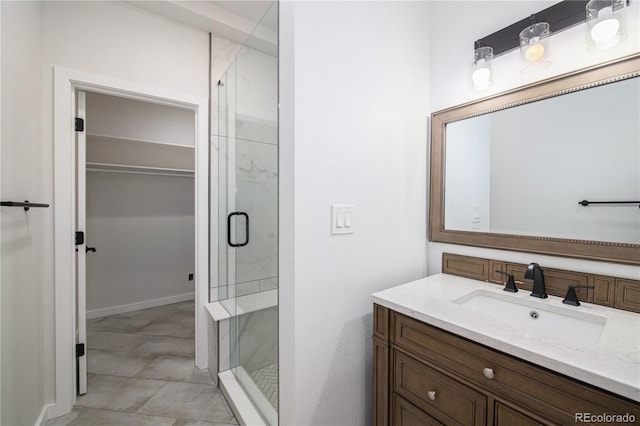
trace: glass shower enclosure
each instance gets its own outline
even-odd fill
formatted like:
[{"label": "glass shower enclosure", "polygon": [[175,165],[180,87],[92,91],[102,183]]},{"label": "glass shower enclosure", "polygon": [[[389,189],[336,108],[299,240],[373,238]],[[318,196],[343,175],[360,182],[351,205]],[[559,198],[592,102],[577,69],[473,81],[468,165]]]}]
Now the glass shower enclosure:
[{"label": "glass shower enclosure", "polygon": [[211,299],[219,302],[229,314],[228,330],[220,332],[218,346],[220,370],[230,370],[266,423],[274,425],[278,423],[278,150],[277,67],[277,1],[267,11],[253,33],[241,48],[217,86],[217,120],[214,119],[214,134],[212,151],[217,152],[217,167],[212,167],[211,185],[217,185],[217,207],[218,211],[217,240],[210,243],[217,244],[217,258],[211,261],[212,280]]}]

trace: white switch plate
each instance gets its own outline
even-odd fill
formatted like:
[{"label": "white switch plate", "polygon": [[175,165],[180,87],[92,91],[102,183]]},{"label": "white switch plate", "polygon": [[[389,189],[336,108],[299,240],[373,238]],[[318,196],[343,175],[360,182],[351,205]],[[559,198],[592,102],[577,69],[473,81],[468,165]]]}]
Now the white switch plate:
[{"label": "white switch plate", "polygon": [[353,211],[354,205],[340,204],[331,204],[331,235],[353,234]]},{"label": "white switch plate", "polygon": [[481,215],[480,204],[472,204],[472,219],[471,221],[472,229],[479,229],[481,220]]}]

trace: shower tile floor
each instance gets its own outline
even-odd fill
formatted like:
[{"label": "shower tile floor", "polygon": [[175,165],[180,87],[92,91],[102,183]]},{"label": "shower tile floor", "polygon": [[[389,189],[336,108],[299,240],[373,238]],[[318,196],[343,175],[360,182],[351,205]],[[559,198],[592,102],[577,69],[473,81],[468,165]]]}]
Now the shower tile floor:
[{"label": "shower tile floor", "polygon": [[221,426],[238,424],[223,396],[207,370],[198,370],[194,364],[194,302],[190,301],[100,318],[87,321],[88,351],[88,393],[78,398],[76,406],[70,414],[48,421],[48,426],[98,426],[150,425],[171,426]]},{"label": "shower tile floor", "polygon": [[251,373],[250,376],[257,386],[262,392],[276,411],[278,411],[278,363],[275,363],[261,368]]}]

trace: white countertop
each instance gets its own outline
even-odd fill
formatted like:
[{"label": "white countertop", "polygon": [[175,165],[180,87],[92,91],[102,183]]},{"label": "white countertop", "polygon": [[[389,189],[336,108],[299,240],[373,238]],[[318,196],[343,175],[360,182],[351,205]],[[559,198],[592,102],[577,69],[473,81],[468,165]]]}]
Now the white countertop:
[{"label": "white countertop", "polygon": [[[438,274],[372,294],[374,303],[487,346],[601,388],[640,402],[640,314],[633,313],[584,302],[578,307],[562,304],[562,298],[550,296],[546,299],[531,298],[530,291],[521,290],[517,293],[503,292],[501,286],[480,281],[444,274]],[[501,297],[505,295],[527,301],[534,299],[537,306],[546,306],[554,310],[563,309],[606,317],[606,323],[597,344],[583,344],[555,337],[551,329],[548,336],[530,336],[522,326],[515,326],[498,319],[489,312],[485,315],[453,301],[478,289],[495,293]]]}]

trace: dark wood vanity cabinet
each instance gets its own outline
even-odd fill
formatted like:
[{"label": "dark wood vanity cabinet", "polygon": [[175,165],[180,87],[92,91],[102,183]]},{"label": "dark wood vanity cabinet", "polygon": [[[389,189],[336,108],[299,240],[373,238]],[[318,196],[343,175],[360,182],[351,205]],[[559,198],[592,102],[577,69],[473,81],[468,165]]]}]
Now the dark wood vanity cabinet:
[{"label": "dark wood vanity cabinet", "polygon": [[373,385],[374,399],[373,403],[374,425],[461,425],[465,426],[478,425],[511,426],[599,424],[576,421],[576,413],[633,415],[640,423],[640,404],[610,393],[484,346],[374,304],[373,365],[374,372]]}]

